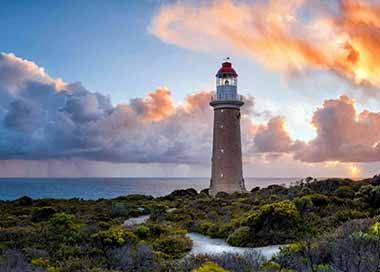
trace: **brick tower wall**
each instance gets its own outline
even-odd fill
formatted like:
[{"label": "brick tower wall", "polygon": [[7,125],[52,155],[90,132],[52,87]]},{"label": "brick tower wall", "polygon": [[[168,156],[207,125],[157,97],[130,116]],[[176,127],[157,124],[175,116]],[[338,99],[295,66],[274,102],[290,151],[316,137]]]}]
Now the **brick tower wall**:
[{"label": "brick tower wall", "polygon": [[237,108],[214,108],[214,115],[213,145],[212,162],[212,173],[210,190],[210,194],[213,195],[221,191],[229,193],[245,191],[245,189],[242,171],[241,135],[240,130],[240,110]]}]

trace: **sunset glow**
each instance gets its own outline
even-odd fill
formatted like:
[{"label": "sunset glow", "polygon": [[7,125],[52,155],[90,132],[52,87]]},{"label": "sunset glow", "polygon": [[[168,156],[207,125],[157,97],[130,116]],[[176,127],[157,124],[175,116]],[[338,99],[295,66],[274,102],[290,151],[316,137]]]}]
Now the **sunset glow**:
[{"label": "sunset glow", "polygon": [[349,167],[350,177],[355,178],[361,177],[360,176],[361,172],[359,168],[358,167],[354,165],[350,165]]},{"label": "sunset glow", "polygon": [[[0,59],[0,172],[5,176],[94,175],[114,175],[115,171],[100,165],[109,164],[122,176],[131,173],[131,169],[140,169],[136,175],[143,175],[151,170],[160,175],[183,175],[182,169],[208,177],[210,173],[214,110],[209,105],[211,97],[216,91],[215,74],[223,59],[229,56],[238,74],[239,95],[243,96],[244,105],[240,111],[243,169],[251,176],[370,176],[375,174],[380,164],[380,76],[380,18],[380,3],[368,0],[316,1],[295,0],[285,1],[167,1],[162,2],[138,1],[132,3],[112,1],[106,15],[99,1],[95,0],[87,24],[77,27],[89,5],[77,6],[61,3],[60,8],[43,1],[45,5],[9,3],[10,13],[2,14],[6,23],[15,19],[10,14],[24,14],[5,34]],[[42,29],[37,23],[40,18],[49,23]],[[46,5],[57,13],[46,13]],[[54,39],[44,39],[54,32]],[[25,29],[30,29],[30,35],[24,35]],[[166,171],[169,163],[174,171]],[[17,162],[21,167],[10,167]],[[95,174],[93,165],[99,165]],[[79,168],[77,161],[84,161]]]}]

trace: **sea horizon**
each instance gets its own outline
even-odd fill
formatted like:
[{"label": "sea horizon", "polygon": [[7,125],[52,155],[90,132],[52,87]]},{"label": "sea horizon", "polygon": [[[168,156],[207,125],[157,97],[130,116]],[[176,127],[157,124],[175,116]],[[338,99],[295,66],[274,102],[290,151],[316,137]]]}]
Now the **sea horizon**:
[{"label": "sea horizon", "polygon": [[[209,187],[210,177],[109,177],[59,177],[51,178],[47,177],[19,178],[12,177],[8,178],[0,178],[0,200],[14,200],[23,196],[28,196],[34,199],[51,198],[65,199],[76,198],[95,200],[101,198],[111,199],[116,197],[134,194],[150,195],[157,197],[169,194],[175,190],[193,188],[198,192]],[[273,184],[284,185],[289,185],[303,179],[300,177],[245,177],[246,190],[250,191],[253,187],[265,187]],[[320,177],[319,179],[325,179]]]}]

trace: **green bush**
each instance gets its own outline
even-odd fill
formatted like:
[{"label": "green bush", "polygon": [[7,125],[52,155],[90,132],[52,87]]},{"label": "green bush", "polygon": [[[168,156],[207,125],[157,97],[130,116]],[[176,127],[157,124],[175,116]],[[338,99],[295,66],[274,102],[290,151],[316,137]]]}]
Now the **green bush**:
[{"label": "green bush", "polygon": [[112,227],[107,230],[101,231],[91,236],[93,237],[93,238],[101,243],[103,247],[119,247],[125,244],[135,244],[138,240],[137,236],[133,233],[129,231],[127,231],[120,227]]},{"label": "green bush", "polygon": [[295,239],[300,226],[299,225],[300,215],[296,207],[293,202],[288,200],[284,201],[264,205],[251,212],[243,224],[250,228],[250,233],[255,234],[250,236],[248,244],[257,245],[265,245],[273,243],[282,243],[286,242],[290,239]]},{"label": "green bush", "polygon": [[50,207],[44,207],[40,208],[37,208],[33,209],[32,214],[32,218],[30,219],[34,222],[39,222],[48,220],[52,215],[56,213],[56,211],[54,208]]},{"label": "green bush", "polygon": [[206,262],[200,267],[196,269],[192,270],[192,272],[229,272],[229,270],[225,270],[225,269],[212,262]]},{"label": "green bush", "polygon": [[364,186],[362,186],[356,196],[363,200],[365,203],[377,206],[380,205],[380,186],[366,185]]},{"label": "green bush", "polygon": [[237,229],[233,232],[233,233],[229,235],[227,239],[227,243],[233,246],[246,246],[251,239],[250,238],[250,231],[249,227],[241,227]]},{"label": "green bush", "polygon": [[336,195],[341,198],[346,198],[353,199],[355,194],[355,192],[353,188],[349,186],[340,186],[336,191]]},{"label": "green bush", "polygon": [[286,201],[271,203],[273,204],[266,204],[255,210],[249,215],[245,223],[252,228],[258,230],[265,226],[277,226],[281,227],[292,226],[298,219],[299,214],[297,209],[294,204],[290,201],[286,200]]},{"label": "green bush", "polygon": [[17,201],[18,205],[23,206],[32,206],[33,202],[32,198],[31,198],[27,196],[24,196],[20,198]]},{"label": "green bush", "polygon": [[33,266],[44,267],[42,268],[47,268],[49,264],[49,261],[47,259],[37,258],[38,259],[33,259],[31,262]]},{"label": "green bush", "polygon": [[347,221],[351,219],[358,219],[368,217],[368,213],[366,212],[359,211],[354,209],[350,210],[341,210],[336,213],[335,216],[339,222],[343,222]]},{"label": "green bush", "polygon": [[304,197],[298,197],[293,200],[293,201],[295,205],[300,212],[302,214],[303,214],[310,210],[314,207],[313,203],[310,198]]},{"label": "green bush", "polygon": [[146,226],[141,226],[137,227],[136,231],[136,235],[141,239],[145,239],[149,237],[150,235],[150,228]]},{"label": "green bush", "polygon": [[329,200],[327,196],[320,194],[310,194],[312,195],[303,196],[303,198],[308,199],[311,201],[312,201],[313,205],[317,207],[324,207],[328,205],[329,204]]},{"label": "green bush", "polygon": [[49,219],[48,224],[48,232],[51,238],[59,241],[68,242],[73,242],[78,241],[81,237],[80,228],[80,224],[75,222],[75,216],[70,214],[62,213],[56,213]]},{"label": "green bush", "polygon": [[153,246],[154,250],[160,252],[164,253],[170,257],[177,258],[183,257],[184,256],[186,252],[190,251],[192,247],[192,242],[189,238],[184,235],[169,235],[171,236],[167,236],[161,237],[153,242]]},{"label": "green bush", "polygon": [[212,238],[221,238],[226,234],[223,231],[223,230],[220,225],[221,224],[217,224],[219,223],[213,224],[211,223],[207,231],[207,235]]}]

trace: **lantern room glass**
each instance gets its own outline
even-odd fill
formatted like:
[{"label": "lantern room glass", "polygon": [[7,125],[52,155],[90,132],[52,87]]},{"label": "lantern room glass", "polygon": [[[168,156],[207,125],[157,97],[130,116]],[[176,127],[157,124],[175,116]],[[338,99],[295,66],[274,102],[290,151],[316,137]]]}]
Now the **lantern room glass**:
[{"label": "lantern room glass", "polygon": [[236,77],[228,76],[230,77],[225,77],[221,78],[217,77],[216,80],[216,85],[219,86],[223,86],[228,85],[237,86],[237,79]]}]

